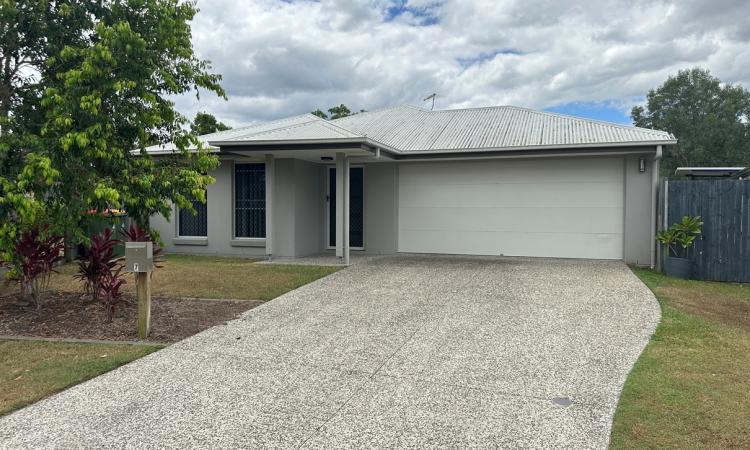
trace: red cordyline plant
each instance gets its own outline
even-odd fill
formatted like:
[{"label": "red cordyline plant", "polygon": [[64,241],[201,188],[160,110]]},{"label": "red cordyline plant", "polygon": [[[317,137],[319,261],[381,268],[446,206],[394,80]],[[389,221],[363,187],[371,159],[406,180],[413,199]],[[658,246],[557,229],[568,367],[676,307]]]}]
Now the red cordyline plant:
[{"label": "red cordyline plant", "polygon": [[121,274],[122,266],[118,266],[113,270],[107,271],[105,275],[100,281],[99,290],[100,288],[100,298],[104,303],[107,313],[107,321],[108,323],[112,322],[116,308],[122,303],[127,303],[120,289],[125,282]]},{"label": "red cordyline plant", "polygon": [[116,257],[114,251],[115,247],[120,241],[113,238],[113,232],[110,228],[106,228],[102,233],[91,236],[90,240],[91,242],[84,257],[80,258],[78,262],[78,273],[73,277],[84,282],[85,292],[92,297],[92,301],[99,301],[101,298],[102,285],[105,278],[110,276],[115,271],[119,264],[119,258]]},{"label": "red cordyline plant", "polygon": [[45,293],[49,285],[49,280],[52,272],[56,272],[54,266],[63,259],[64,241],[62,237],[48,234],[49,226],[35,227],[23,233],[15,246],[14,253],[14,261],[9,265],[11,269],[11,280],[19,284],[22,298],[33,302],[38,309],[42,308]]}]

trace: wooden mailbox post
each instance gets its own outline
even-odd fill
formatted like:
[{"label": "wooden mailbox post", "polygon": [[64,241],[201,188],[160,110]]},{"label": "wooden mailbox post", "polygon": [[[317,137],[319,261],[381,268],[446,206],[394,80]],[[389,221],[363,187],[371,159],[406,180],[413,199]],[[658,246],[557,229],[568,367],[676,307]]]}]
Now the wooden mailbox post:
[{"label": "wooden mailbox post", "polygon": [[125,253],[126,271],[135,273],[138,304],[138,335],[139,339],[147,339],[150,329],[151,291],[150,283],[151,279],[151,273],[154,267],[153,260],[153,243],[149,241],[145,242],[125,242]]}]

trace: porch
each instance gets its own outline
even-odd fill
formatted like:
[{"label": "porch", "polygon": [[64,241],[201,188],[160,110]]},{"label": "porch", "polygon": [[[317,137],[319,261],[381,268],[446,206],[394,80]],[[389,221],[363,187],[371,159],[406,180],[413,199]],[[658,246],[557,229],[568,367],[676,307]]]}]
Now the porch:
[{"label": "porch", "polygon": [[[350,265],[353,255],[369,255],[392,254],[396,252],[396,163],[372,152],[359,149],[307,150],[303,152],[287,149],[261,152],[235,149],[221,153],[219,167],[210,174],[217,180],[207,188],[207,201],[197,219],[174,206],[170,221],[160,216],[152,218],[151,226],[158,231],[169,253],[205,254],[267,258],[274,261],[292,261],[307,257],[324,256],[328,263]],[[204,220],[204,224],[192,228],[184,223]]]}]

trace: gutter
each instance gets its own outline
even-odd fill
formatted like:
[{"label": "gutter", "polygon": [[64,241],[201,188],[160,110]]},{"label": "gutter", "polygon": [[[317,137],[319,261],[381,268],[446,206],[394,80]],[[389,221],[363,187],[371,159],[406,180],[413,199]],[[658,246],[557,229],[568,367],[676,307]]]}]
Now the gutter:
[{"label": "gutter", "polygon": [[307,144],[325,144],[348,143],[354,143],[365,144],[374,147],[378,147],[396,153],[400,153],[400,151],[388,145],[364,136],[360,137],[340,138],[302,139],[266,140],[239,141],[241,140],[223,141],[208,141],[209,145],[215,147],[221,147],[265,145],[284,145]]},{"label": "gutter", "polygon": [[230,141],[208,141],[209,145],[216,147],[224,147],[243,146],[247,147],[269,145],[296,145],[350,143],[364,144],[375,148],[379,147],[392,153],[405,156],[414,155],[457,154],[488,152],[503,152],[519,150],[527,151],[538,150],[595,148],[628,147],[644,147],[677,144],[676,140],[641,141],[574,144],[556,145],[540,145],[458,149],[446,149],[403,151],[366,137],[359,137],[355,138],[298,139],[276,140]]},{"label": "gutter", "polygon": [[743,180],[750,178],[750,167],[747,167],[734,175],[732,178],[736,179]]},{"label": "gutter", "polygon": [[663,155],[663,149],[662,145],[657,145],[656,152],[652,166],[652,188],[651,227],[650,237],[651,241],[650,250],[650,268],[654,269],[656,266],[658,250],[658,245],[656,241],[656,235],[658,226],[657,219],[658,215],[659,179],[660,162]]},{"label": "gutter", "polygon": [[354,143],[363,144],[368,140],[364,137],[356,137],[354,138],[336,138],[332,139],[328,138],[320,139],[304,139],[264,140],[240,141],[241,140],[223,141],[209,141],[208,144],[215,147],[223,147],[265,145],[279,145],[312,144]]},{"label": "gutter", "polygon": [[645,147],[667,145],[673,145],[677,143],[677,140],[659,140],[657,141],[617,142],[554,145],[538,145],[522,146],[504,147],[484,148],[462,149],[461,150],[451,149],[422,150],[414,151],[398,151],[400,155],[426,155],[446,153],[458,154],[469,153],[492,152],[503,152],[519,150],[527,151],[540,150],[571,149],[594,148],[629,147]]},{"label": "gutter", "polygon": [[[344,138],[266,140],[242,141],[238,140],[228,141],[209,141],[210,151],[217,153],[221,152],[220,148],[265,146],[304,145],[353,144],[363,145],[390,153],[398,160],[407,159],[414,156],[416,159],[442,155],[449,157],[472,156],[486,154],[531,154],[544,151],[577,149],[581,150],[590,149],[598,149],[622,153],[624,149],[635,147],[658,147],[676,144],[677,140],[671,140],[594,143],[555,145],[543,145],[458,149],[445,149],[404,151],[364,136],[362,137]],[[166,149],[148,152],[151,155],[177,154],[178,150]]]}]

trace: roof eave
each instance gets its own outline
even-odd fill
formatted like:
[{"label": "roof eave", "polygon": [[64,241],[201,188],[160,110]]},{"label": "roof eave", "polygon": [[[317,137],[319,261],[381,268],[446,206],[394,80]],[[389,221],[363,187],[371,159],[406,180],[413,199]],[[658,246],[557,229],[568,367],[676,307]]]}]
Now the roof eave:
[{"label": "roof eave", "polygon": [[648,147],[662,145],[675,145],[678,140],[666,140],[644,141],[597,143],[587,143],[556,145],[544,145],[522,146],[477,148],[457,149],[440,149],[403,151],[366,137],[355,137],[357,138],[295,139],[280,140],[220,141],[210,141],[209,144],[214,147],[230,147],[241,146],[245,147],[277,145],[312,144],[327,144],[350,143],[364,144],[375,148],[379,148],[397,154],[404,155],[427,154],[439,154],[483,152],[513,151],[520,150],[545,150],[587,148],[611,148],[634,147]]},{"label": "roof eave", "polygon": [[586,143],[558,145],[544,145],[522,146],[475,148],[459,149],[443,149],[403,151],[399,153],[404,155],[427,154],[445,154],[456,153],[460,154],[467,153],[490,152],[515,151],[520,150],[554,150],[559,149],[563,150],[581,148],[611,148],[634,147],[649,147],[661,145],[673,145],[678,142],[675,140],[659,140],[655,141],[612,142],[608,143]]},{"label": "roof eave", "polygon": [[310,144],[314,145],[337,144],[362,144],[374,148],[379,148],[391,153],[398,154],[403,152],[388,145],[371,139],[366,137],[352,137],[348,138],[305,139],[268,140],[253,140],[243,141],[239,140],[227,141],[210,141],[209,144],[214,147],[243,147],[279,145],[306,145]]},{"label": "roof eave", "polygon": [[[156,150],[146,150],[145,153],[154,156],[175,154],[180,154],[183,152],[178,149],[160,149]],[[220,149],[217,147],[210,146],[203,148],[212,153],[219,153]],[[195,153],[199,150],[194,148],[190,148],[185,150],[189,153]],[[138,150],[132,150],[130,154],[136,155],[140,155],[142,151]]]},{"label": "roof eave", "polygon": [[308,139],[295,139],[273,140],[242,140],[220,141],[209,141],[209,145],[216,147],[253,146],[284,145],[309,144],[321,144],[344,143],[366,143],[367,139],[362,137],[358,137],[354,138],[340,138]]}]

